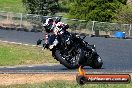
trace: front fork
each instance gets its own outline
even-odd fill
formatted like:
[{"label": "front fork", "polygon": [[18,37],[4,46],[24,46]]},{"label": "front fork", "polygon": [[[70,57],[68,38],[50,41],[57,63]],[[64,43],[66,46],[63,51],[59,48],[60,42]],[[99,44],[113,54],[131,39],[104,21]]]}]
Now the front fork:
[{"label": "front fork", "polygon": [[45,44],[48,44],[48,35],[47,32],[44,36]]}]

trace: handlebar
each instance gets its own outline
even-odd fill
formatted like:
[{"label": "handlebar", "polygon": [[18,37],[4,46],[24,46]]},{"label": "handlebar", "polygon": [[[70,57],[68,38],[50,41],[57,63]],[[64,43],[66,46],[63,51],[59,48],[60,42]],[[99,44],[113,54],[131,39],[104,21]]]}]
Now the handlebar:
[{"label": "handlebar", "polygon": [[83,41],[86,37],[87,36],[83,36],[82,40],[83,38]]}]

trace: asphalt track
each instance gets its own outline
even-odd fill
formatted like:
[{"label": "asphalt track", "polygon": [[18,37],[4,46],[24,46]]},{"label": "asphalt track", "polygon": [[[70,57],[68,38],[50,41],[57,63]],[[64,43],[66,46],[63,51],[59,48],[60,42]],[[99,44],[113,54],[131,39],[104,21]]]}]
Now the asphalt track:
[{"label": "asphalt track", "polygon": [[[87,36],[85,39],[87,41],[91,44],[95,44],[98,53],[102,58],[104,63],[102,69],[93,69],[87,66],[86,68],[85,66],[86,71],[91,73],[92,72],[101,72],[105,73],[114,72],[118,73],[122,72],[124,73],[128,72],[132,72],[132,40],[130,39],[122,39],[108,38],[90,37]],[[43,64],[45,65],[40,65],[24,66],[6,67],[0,67],[0,73],[45,73],[49,72],[60,73],[75,73],[78,71],[76,70],[70,70],[59,64]],[[36,40],[40,38],[42,38],[43,34],[39,32],[26,32],[20,31],[0,30],[0,40],[14,42],[24,43],[29,44],[36,44]]]}]

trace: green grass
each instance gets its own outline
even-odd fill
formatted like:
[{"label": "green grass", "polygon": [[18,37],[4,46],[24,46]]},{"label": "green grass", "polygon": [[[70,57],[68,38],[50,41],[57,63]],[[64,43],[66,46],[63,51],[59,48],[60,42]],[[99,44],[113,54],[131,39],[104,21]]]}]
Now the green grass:
[{"label": "green grass", "polygon": [[0,0],[0,11],[14,12],[19,13],[25,13],[26,11],[25,7],[23,5],[22,0]]},{"label": "green grass", "polygon": [[78,84],[74,81],[68,81],[70,82],[66,81],[51,81],[49,82],[42,83],[36,84],[28,84],[16,85],[4,86],[0,86],[0,88],[132,88],[132,83],[128,84],[88,84],[82,85],[82,86]]},{"label": "green grass", "polygon": [[50,51],[48,50],[42,50],[42,48],[38,47],[28,46],[20,45],[16,45],[12,44],[2,43],[0,41],[0,66],[4,66],[6,65],[10,66],[15,65],[36,64],[51,63],[57,62],[52,56]]}]

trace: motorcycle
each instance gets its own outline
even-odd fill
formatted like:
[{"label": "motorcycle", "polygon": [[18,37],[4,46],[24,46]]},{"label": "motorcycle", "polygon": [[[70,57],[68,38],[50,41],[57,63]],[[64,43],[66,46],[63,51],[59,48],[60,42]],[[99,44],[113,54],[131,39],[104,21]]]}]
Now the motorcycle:
[{"label": "motorcycle", "polygon": [[[86,36],[81,36],[75,33],[71,33],[67,31],[62,35],[58,35],[57,38],[59,42],[55,47],[52,48],[54,49],[50,49],[52,52],[52,56],[63,65],[69,69],[75,69],[79,67],[80,66],[84,67],[85,66],[89,66],[93,68],[94,69],[100,69],[102,67],[103,63],[102,59],[101,58],[96,51],[95,45],[90,45],[88,42],[84,41],[84,40]],[[42,41],[46,39],[40,39],[37,41],[37,45],[41,44]],[[49,49],[49,45],[45,44],[43,44],[43,47]]]}]

